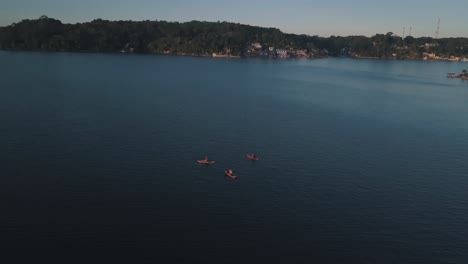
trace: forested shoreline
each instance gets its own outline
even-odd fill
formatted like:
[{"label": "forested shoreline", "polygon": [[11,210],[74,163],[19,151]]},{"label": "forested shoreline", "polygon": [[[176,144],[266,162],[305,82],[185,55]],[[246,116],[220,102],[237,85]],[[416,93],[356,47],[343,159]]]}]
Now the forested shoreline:
[{"label": "forested shoreline", "polygon": [[361,36],[352,36],[342,37],[338,36],[324,37],[283,33],[278,29],[253,26],[227,22],[214,22],[192,21],[183,23],[162,21],[111,21],[99,19],[84,23],[67,24],[55,19],[43,16],[38,19],[26,19],[8,26],[0,27],[0,50],[29,50],[52,51],[89,52],[109,52],[167,54],[184,54],[204,56],[209,56],[213,54],[229,56],[276,56],[283,53],[287,56],[319,57],[334,56],[361,57],[404,59],[432,59],[443,58],[461,60],[468,57],[468,38],[445,38],[435,39],[428,37],[415,38],[411,36],[401,37],[390,32],[383,34],[377,34],[371,37]]}]

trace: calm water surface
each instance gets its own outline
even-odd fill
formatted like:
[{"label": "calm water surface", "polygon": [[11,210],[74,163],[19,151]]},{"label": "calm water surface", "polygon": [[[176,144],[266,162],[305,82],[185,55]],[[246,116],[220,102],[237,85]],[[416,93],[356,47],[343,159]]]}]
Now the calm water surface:
[{"label": "calm water surface", "polygon": [[[318,60],[234,60],[180,57],[79,54],[15,53],[1,52],[0,57],[0,241],[4,246],[2,255],[20,261],[58,260],[64,263],[263,263],[454,263],[468,263],[468,82],[445,78],[446,72],[460,72],[468,64],[450,63],[334,59]],[[208,167],[194,163],[206,154],[218,163]],[[224,177],[223,170],[229,167],[237,171],[238,179],[234,181]],[[247,152],[255,152],[262,160],[253,163],[244,157]]]}]

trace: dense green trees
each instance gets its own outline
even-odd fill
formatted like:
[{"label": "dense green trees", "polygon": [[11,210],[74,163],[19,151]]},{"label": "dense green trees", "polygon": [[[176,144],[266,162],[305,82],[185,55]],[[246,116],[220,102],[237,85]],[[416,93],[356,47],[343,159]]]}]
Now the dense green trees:
[{"label": "dense green trees", "polygon": [[102,52],[120,52],[157,53],[183,53],[201,55],[223,52],[229,52],[234,55],[241,55],[249,43],[259,42],[263,47],[288,48],[306,49],[311,52],[325,52],[334,56],[376,57],[383,58],[421,58],[424,52],[435,53],[441,56],[468,56],[468,38],[448,38],[435,40],[430,38],[416,38],[409,36],[403,39],[390,32],[383,34],[377,34],[369,38],[364,36],[350,36],[346,37],[332,36],[328,38],[304,35],[286,34],[275,28],[264,28],[225,22],[209,22],[193,21],[184,23],[160,21],[110,21],[98,19],[86,23],[64,24],[55,19],[43,16],[38,19],[32,20],[26,20],[4,27],[0,27],[0,49],[11,50],[77,51]]}]

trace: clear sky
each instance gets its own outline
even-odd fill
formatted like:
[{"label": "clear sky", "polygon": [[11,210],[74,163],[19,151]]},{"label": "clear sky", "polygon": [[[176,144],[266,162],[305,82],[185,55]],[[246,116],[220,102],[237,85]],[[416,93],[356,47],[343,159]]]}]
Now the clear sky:
[{"label": "clear sky", "polygon": [[215,0],[60,0],[0,0],[0,25],[4,26],[21,20],[25,18],[37,18],[43,14],[60,20],[65,23],[85,22],[98,18],[113,20],[162,20],[183,22],[193,20],[238,22],[238,23],[278,28],[287,33],[299,33],[324,36],[337,35],[345,36],[350,35],[364,35],[369,36],[379,33],[393,32],[402,36],[404,26],[407,35],[411,26],[413,36],[435,36],[437,21],[440,17],[440,37],[468,37],[468,0],[451,0],[447,1],[421,0],[325,0],[318,1],[292,0],[233,0],[227,1]]}]

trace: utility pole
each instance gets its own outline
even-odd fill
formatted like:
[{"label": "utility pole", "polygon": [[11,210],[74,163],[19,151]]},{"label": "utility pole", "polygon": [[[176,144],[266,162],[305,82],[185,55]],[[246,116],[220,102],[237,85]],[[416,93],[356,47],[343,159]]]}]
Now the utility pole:
[{"label": "utility pole", "polygon": [[403,40],[405,36],[405,29],[407,28],[403,27],[403,31],[402,38]]},{"label": "utility pole", "polygon": [[437,40],[439,38],[439,34],[440,24],[440,19],[439,17],[437,24],[436,32],[435,37]]}]

